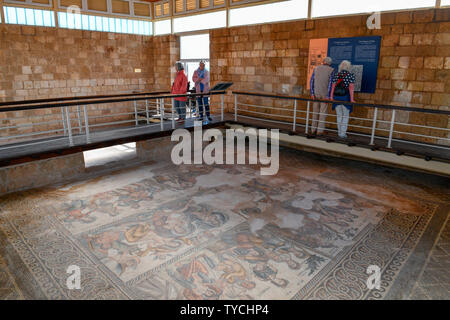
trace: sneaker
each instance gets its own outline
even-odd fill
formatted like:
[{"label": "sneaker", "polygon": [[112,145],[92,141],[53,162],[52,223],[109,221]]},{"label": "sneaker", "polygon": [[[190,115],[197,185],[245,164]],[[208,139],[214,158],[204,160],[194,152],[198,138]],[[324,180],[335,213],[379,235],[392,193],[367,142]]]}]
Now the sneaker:
[{"label": "sneaker", "polygon": [[212,121],[212,118],[209,116],[207,117],[208,121]]}]

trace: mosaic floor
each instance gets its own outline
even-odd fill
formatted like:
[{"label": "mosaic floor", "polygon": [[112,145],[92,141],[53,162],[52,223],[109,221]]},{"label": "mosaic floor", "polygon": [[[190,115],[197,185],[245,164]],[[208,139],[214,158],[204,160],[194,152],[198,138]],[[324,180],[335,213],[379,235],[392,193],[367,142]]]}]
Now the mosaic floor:
[{"label": "mosaic floor", "polygon": [[[449,214],[450,196],[448,179],[331,158],[327,159],[283,148],[280,154],[280,172],[275,176],[260,176],[257,166],[215,166],[189,165],[175,166],[169,163],[151,163],[93,179],[63,186],[19,193],[0,198],[0,298],[5,299],[398,299],[421,298],[418,283],[430,261],[429,253],[436,249],[437,239],[449,234],[440,232]],[[381,288],[369,290],[366,284],[368,265],[378,265],[381,270]],[[67,288],[67,268],[73,264],[81,268],[81,290]],[[448,282],[441,285],[437,298],[450,299]],[[448,241],[441,244],[447,255],[444,259],[448,262]],[[440,255],[433,255],[430,259],[439,265]]]}]

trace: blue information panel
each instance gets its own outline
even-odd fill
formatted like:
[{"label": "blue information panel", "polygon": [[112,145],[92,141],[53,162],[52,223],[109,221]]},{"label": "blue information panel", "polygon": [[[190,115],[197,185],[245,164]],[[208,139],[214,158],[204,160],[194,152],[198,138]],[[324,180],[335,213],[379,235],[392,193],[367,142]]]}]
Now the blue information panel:
[{"label": "blue information panel", "polygon": [[377,73],[380,50],[381,38],[380,36],[372,36],[368,37],[336,38],[328,38],[328,56],[333,59],[333,66],[337,69],[339,65],[343,60],[349,60],[352,64],[352,73],[354,73],[356,78],[355,91],[367,93],[374,93],[376,88]]}]

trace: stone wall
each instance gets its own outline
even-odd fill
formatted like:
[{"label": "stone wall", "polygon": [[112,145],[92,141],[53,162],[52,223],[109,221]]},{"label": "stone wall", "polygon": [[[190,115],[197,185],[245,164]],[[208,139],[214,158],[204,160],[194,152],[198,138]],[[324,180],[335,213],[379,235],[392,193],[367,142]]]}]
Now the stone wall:
[{"label": "stone wall", "polygon": [[[136,35],[110,33],[41,27],[10,25],[0,24],[0,101],[20,100],[82,95],[111,94],[136,90],[153,89],[153,64],[152,37]],[[135,68],[139,68],[143,71],[139,73],[133,72]]]},{"label": "stone wall", "polygon": [[[325,38],[382,35],[382,42],[376,92],[373,94],[357,93],[355,97],[357,102],[386,104],[432,109],[449,110],[450,93],[450,8],[390,13],[381,14],[381,30],[369,30],[366,26],[367,15],[362,15],[249,26],[211,30],[211,68],[212,82],[227,81],[234,81],[233,90],[243,90],[284,94],[306,94],[308,53],[310,39]],[[449,128],[448,117],[405,112],[397,112],[397,119],[403,122]],[[283,107],[292,108],[292,102],[284,102],[273,103],[268,99],[244,98],[239,99],[245,103],[260,103],[273,107]],[[448,137],[448,132],[419,128],[415,128],[415,132]],[[373,111],[367,108],[357,108],[352,115],[356,117],[370,117]],[[271,118],[287,120],[281,116],[293,114],[273,109],[267,109],[262,112],[272,113]],[[226,99],[228,112],[234,111],[234,98],[229,94]],[[380,111],[379,120],[390,121],[391,111]],[[352,121],[351,124],[370,126],[368,122]],[[412,136],[399,135],[396,137],[414,139]],[[387,128],[388,123],[380,123],[380,128]],[[356,131],[368,131],[363,129],[349,128]],[[327,121],[336,121],[331,116]],[[402,130],[411,130],[403,125]]]},{"label": "stone wall", "polygon": [[153,64],[154,74],[152,75],[154,84],[154,90],[170,90],[175,77],[175,72],[174,65],[180,58],[179,37],[172,35],[153,37],[152,45],[153,55]]},{"label": "stone wall", "polygon": [[83,153],[77,153],[66,156],[56,157],[37,161],[29,162],[12,166],[0,168],[0,195],[17,191],[40,187],[73,179],[80,176],[85,173],[85,169]]},{"label": "stone wall", "polygon": [[144,161],[170,161],[171,157],[171,153],[172,149],[178,142],[172,142],[170,136],[165,137],[157,138],[154,139],[139,141],[136,142],[136,153],[139,160]]},{"label": "stone wall", "polygon": [[[225,81],[235,82],[232,89],[291,94],[306,94],[308,50],[310,40],[318,38],[382,35],[382,42],[376,92],[372,94],[356,93],[357,102],[387,104],[432,109],[448,110],[450,96],[450,9],[446,8],[381,14],[381,30],[369,30],[366,26],[367,15],[362,15],[215,29],[210,31],[211,49],[211,85]],[[104,94],[145,90],[169,90],[175,75],[173,65],[180,58],[179,37],[174,35],[152,37],[52,28],[7,25],[1,24],[0,29],[0,101],[77,95]],[[397,119],[405,123],[436,126],[445,128],[449,127],[448,117],[405,112],[397,112]],[[28,112],[0,114],[0,119],[12,119],[16,121],[3,120],[3,124],[20,124],[30,120]],[[242,99],[250,103],[259,103],[273,107],[286,107],[292,109],[292,102],[274,102],[268,99]],[[274,120],[285,120],[293,113],[272,109],[264,109]],[[112,112],[111,106],[91,107],[90,116],[101,116]],[[447,132],[415,127],[414,132],[425,135],[449,136]],[[380,111],[378,117],[387,122],[378,124],[380,129],[388,129],[391,111]],[[356,108],[353,116],[363,118],[372,116],[373,108]],[[33,122],[41,122],[52,117],[42,110],[34,112]],[[225,100],[226,111],[233,112],[234,98],[230,93]],[[212,109],[219,113],[220,97],[212,97]],[[122,105],[120,112],[133,112],[133,105]],[[351,124],[369,126],[369,121],[352,120]],[[0,135],[17,133],[19,129],[1,130]],[[61,118],[61,110],[54,110],[54,121]],[[36,129],[51,130],[55,127],[46,125]],[[352,130],[368,132],[367,130],[353,127]],[[134,73],[134,68],[140,68],[142,73]],[[27,132],[32,128],[22,128],[20,132]],[[411,136],[397,135],[396,137],[415,138]],[[411,130],[406,125],[401,130]],[[329,121],[335,122],[334,117],[329,117]],[[92,121],[101,122],[100,117]],[[304,103],[298,109],[305,109]]]},{"label": "stone wall", "polygon": [[[28,26],[8,25],[1,24],[0,29],[0,101],[25,100],[47,98],[112,94],[153,89],[153,62],[152,37],[133,35]],[[8,136],[39,131],[61,130],[63,126],[61,121],[62,117],[60,108],[53,109],[0,113],[0,126],[14,126],[28,124],[34,125],[0,130],[0,136]],[[125,116],[101,118],[112,113],[120,113],[133,112],[134,108],[133,103],[122,103],[113,105],[99,105],[87,106],[91,125],[107,121],[123,120]],[[77,107],[71,107],[72,128],[78,126]],[[135,73],[135,68],[142,69],[140,73]],[[78,128],[73,131],[78,134]]]}]

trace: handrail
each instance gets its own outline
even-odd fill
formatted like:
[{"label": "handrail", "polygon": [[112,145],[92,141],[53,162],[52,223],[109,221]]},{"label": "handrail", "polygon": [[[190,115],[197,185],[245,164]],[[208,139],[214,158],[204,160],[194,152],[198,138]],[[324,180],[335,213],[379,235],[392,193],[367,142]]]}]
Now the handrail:
[{"label": "handrail", "polygon": [[91,99],[95,99],[115,97],[136,96],[146,95],[153,94],[166,94],[171,92],[169,91],[156,91],[152,92],[142,92],[124,93],[120,94],[100,95],[78,96],[55,98],[36,99],[30,100],[13,101],[5,102],[0,102],[0,106],[17,105],[23,105],[43,103],[47,102],[62,101],[78,100]]},{"label": "handrail", "polygon": [[331,100],[326,100],[306,98],[300,96],[282,95],[271,94],[254,92],[238,91],[233,90],[232,93],[233,94],[264,97],[272,98],[276,98],[290,100],[295,100],[315,102],[335,103],[340,104],[349,104],[354,106],[377,107],[375,108],[385,109],[405,111],[409,111],[427,113],[441,114],[450,115],[450,111],[429,109],[424,109],[412,107],[404,107],[398,106],[384,105],[364,103],[356,103],[339,101]]},{"label": "handrail", "polygon": [[[19,111],[40,109],[61,107],[65,107],[83,105],[87,105],[107,103],[123,102],[132,101],[141,101],[151,99],[161,99],[170,98],[185,97],[206,96],[224,94],[227,92],[225,91],[211,91],[208,93],[196,93],[184,94],[152,95],[148,94],[137,98],[122,98],[102,99],[93,99],[73,101],[66,102],[60,103],[48,103],[33,105],[28,105],[0,108],[0,112],[4,112]],[[136,97],[133,94],[132,97]]]},{"label": "handrail", "polygon": [[[57,99],[42,99],[40,104],[18,105],[14,103],[9,106],[0,108],[0,116],[3,112],[25,110],[31,110],[32,114],[28,115],[22,113],[5,118],[0,118],[0,167],[23,161],[30,161],[39,155],[52,156],[66,152],[77,152],[111,145],[163,136],[180,126],[192,131],[194,122],[202,119],[202,124],[208,127],[217,126],[224,123],[224,96],[227,90],[215,90],[207,93],[200,93],[170,94],[166,91],[159,93],[131,93],[115,95],[111,95],[106,99],[91,96],[84,99],[61,101]],[[196,97],[207,97],[216,95],[220,96],[219,113],[212,118],[210,114],[218,110],[204,108],[204,113],[200,111],[199,103],[187,103],[183,118],[180,109],[175,103],[176,98],[186,97],[192,101]],[[53,112],[33,113],[32,109],[45,109],[53,110],[61,109],[61,114]],[[107,104],[109,109],[105,112],[95,106],[101,104]],[[42,100],[50,100],[55,102],[43,103]],[[203,121],[205,113],[208,120]],[[33,100],[22,103],[37,102]],[[185,119],[190,121],[184,123]],[[91,104],[91,108],[86,107]]]}]

